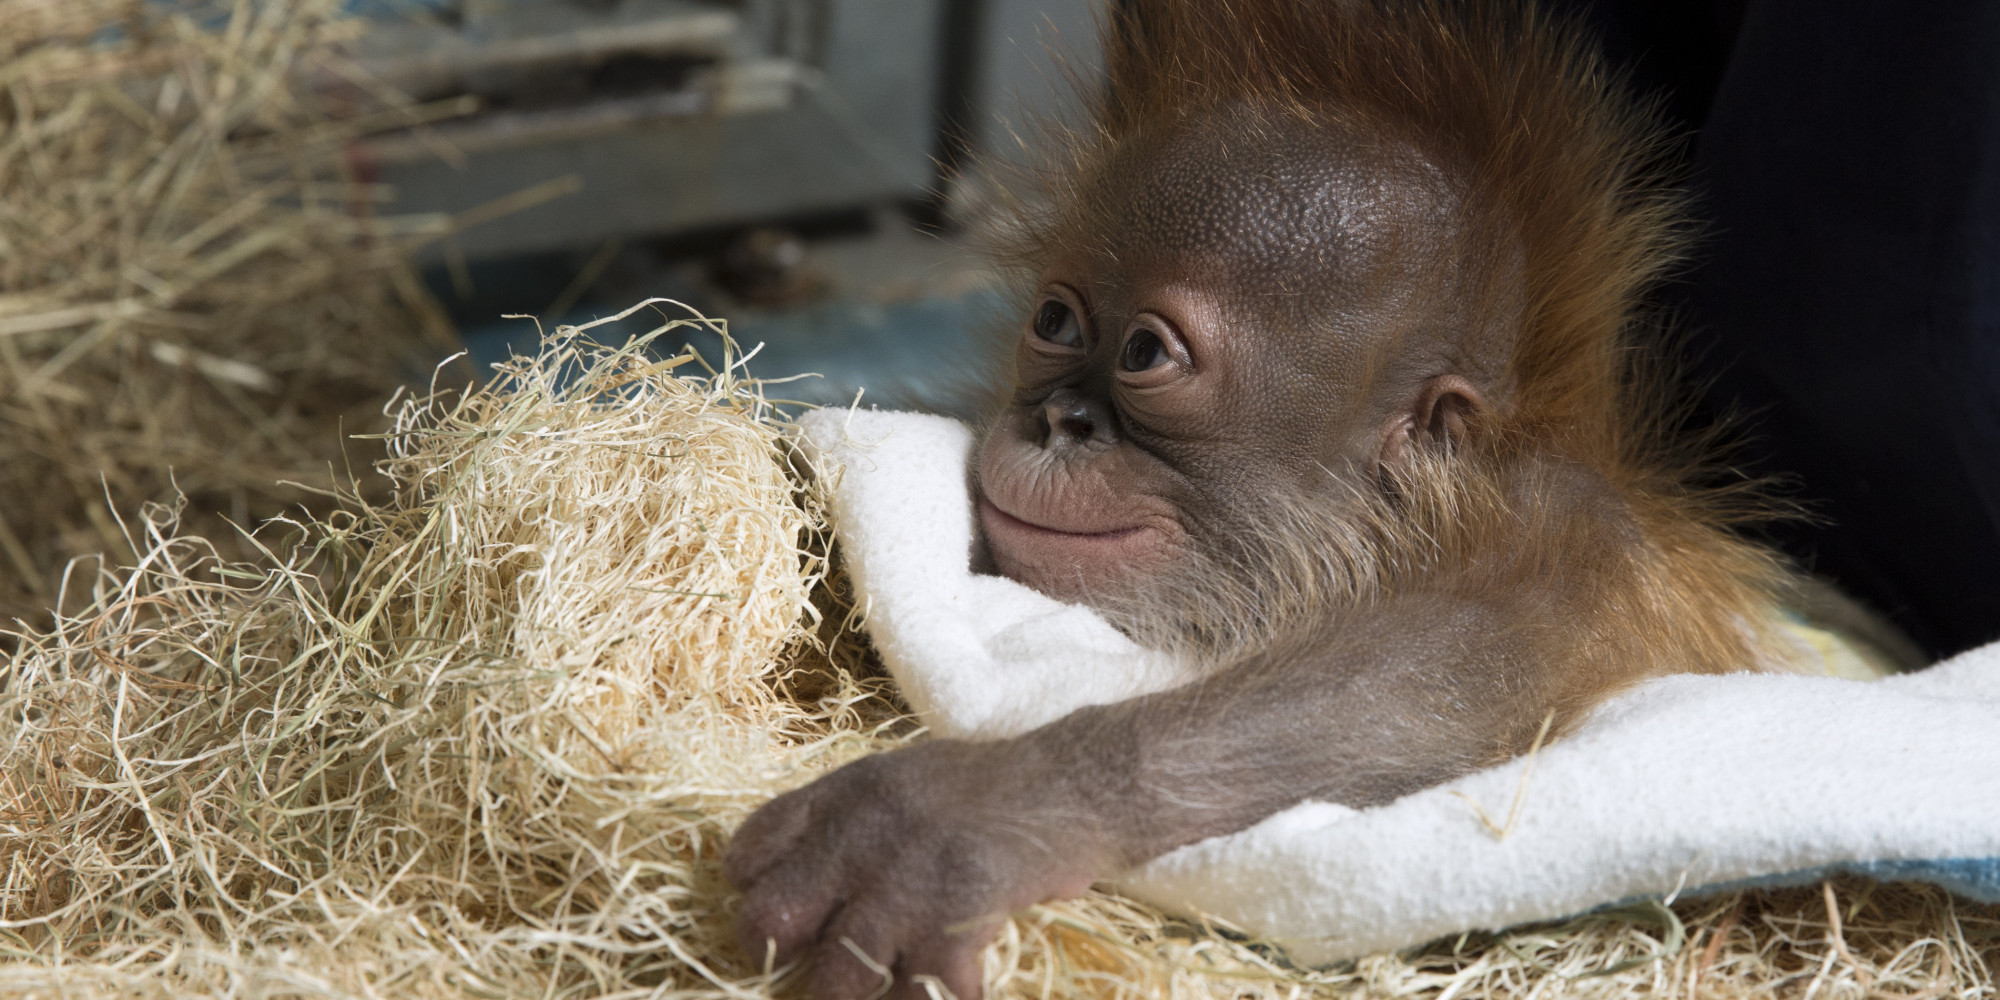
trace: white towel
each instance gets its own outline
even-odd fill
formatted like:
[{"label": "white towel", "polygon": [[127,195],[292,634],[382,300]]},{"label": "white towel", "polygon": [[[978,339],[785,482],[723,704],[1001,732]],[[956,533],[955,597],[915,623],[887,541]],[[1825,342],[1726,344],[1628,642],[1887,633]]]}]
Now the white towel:
[{"label": "white towel", "polygon": [[[1313,964],[1420,943],[1446,934],[1563,917],[1606,904],[1764,879],[1810,879],[1834,869],[1934,881],[1977,899],[2000,902],[2000,644],[1915,674],[1871,682],[1779,674],[1670,677],[1649,682],[1606,703],[1573,735],[1526,760],[1516,760],[1368,811],[1308,801],[1239,833],[1187,846],[1119,877],[1120,890],[1170,909],[1223,918]],[[918,414],[829,410],[801,419],[801,443],[823,469],[839,469],[833,514],[846,565],[863,600],[871,637],[912,707],[935,733],[995,738],[1025,731],[1087,706],[1184,684],[1194,673],[1174,659],[1140,648],[1091,611],[969,569],[973,524],[966,472],[973,434],[956,420]]]}]

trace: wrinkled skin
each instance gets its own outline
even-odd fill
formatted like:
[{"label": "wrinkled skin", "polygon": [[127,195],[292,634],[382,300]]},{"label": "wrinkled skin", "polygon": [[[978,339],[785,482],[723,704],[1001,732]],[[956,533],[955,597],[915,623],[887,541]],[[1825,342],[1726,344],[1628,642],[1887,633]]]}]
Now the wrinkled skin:
[{"label": "wrinkled skin", "polygon": [[[988,426],[974,469],[983,538],[998,571],[1062,599],[1127,610],[1152,581],[1190,572],[1198,554],[1224,559],[1271,497],[1329,496],[1372,488],[1407,455],[1451,445],[1486,410],[1505,404],[1504,361],[1519,309],[1506,299],[1466,291],[1467,276],[1505,268],[1504,248],[1468,261],[1447,176],[1413,150],[1361,136],[1255,129],[1222,112],[1137,142],[1107,167],[1073,245],[1108,248],[1049,259],[1022,327],[1011,404]],[[1193,841],[1238,830],[1306,798],[1375,804],[1480,766],[1545,722],[1550,688],[1535,653],[1535,622],[1568,614],[1565,594],[1440,589],[1330,612],[1310,633],[1224,663],[1204,682],[1123,703],[1085,709],[1017,739],[977,742],[936,739],[851,765],[766,805],[738,831],[727,856],[727,878],[743,891],[740,936],[753,957],[807,962],[814,997],[922,996],[930,983],[968,1000],[980,994],[978,953],[1012,909],[1081,892],[1091,883]]]},{"label": "wrinkled skin", "polygon": [[[976,467],[981,525],[999,571],[1054,596],[1101,605],[1187,563],[1176,551],[1240,530],[1241,514],[1271,495],[1324,490],[1328,473],[1366,474],[1390,436],[1407,434],[1425,380],[1451,374],[1445,359],[1466,354],[1460,338],[1475,322],[1453,301],[1422,293],[1450,280],[1453,195],[1436,169],[1410,149],[1316,135],[1243,137],[1244,124],[1224,116],[1136,145],[1108,171],[1123,192],[1095,222],[1111,230],[1112,254],[1066,253],[1048,264],[1020,341],[1012,405],[987,429]],[[1453,405],[1485,406],[1478,388],[1461,378]]]},{"label": "wrinkled skin", "polygon": [[[1087,817],[1089,810],[1058,805],[1069,781],[1088,773],[1026,764],[1033,748],[1017,754],[1018,766],[995,774],[979,744],[939,741],[858,761],[813,784],[780,797],[756,813],[737,834],[726,867],[731,882],[750,888],[740,915],[746,947],[781,961],[812,950],[811,990],[816,997],[872,996],[883,984],[880,969],[894,968],[900,995],[924,995],[914,976],[933,976],[959,998],[979,995],[978,951],[1008,912],[1053,897],[1080,894],[1112,859],[1060,850],[1071,840],[1045,818],[1064,813]],[[962,785],[968,773],[991,774],[1012,787]],[[1040,802],[1034,812],[1008,813],[1009,802]],[[1053,791],[1036,777],[1057,772],[1065,777]],[[917,852],[902,849],[910,842],[927,845]]]}]

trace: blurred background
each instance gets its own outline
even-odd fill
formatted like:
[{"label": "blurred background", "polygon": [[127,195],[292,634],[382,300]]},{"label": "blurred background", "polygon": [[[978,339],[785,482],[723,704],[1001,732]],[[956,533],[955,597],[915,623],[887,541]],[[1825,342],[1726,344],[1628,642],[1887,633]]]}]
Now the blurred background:
[{"label": "blurred background", "polygon": [[1070,77],[1096,71],[1098,15],[1089,0],[350,0],[349,9],[376,22],[356,48],[358,61],[380,81],[423,103],[464,99],[478,110],[437,124],[358,141],[350,155],[395,196],[387,210],[476,219],[421,255],[424,279],[481,363],[532,343],[535,326],[502,315],[538,316],[545,327],[604,316],[649,296],[671,297],[726,320],[744,348],[762,344],[754,373],[820,375],[787,386],[784,395],[816,403],[849,402],[865,384],[876,403],[966,410],[956,384],[968,355],[988,353],[981,336],[1010,321],[1013,306],[966,236],[976,229],[991,175],[975,165],[1019,159],[1019,133],[1072,109]]}]

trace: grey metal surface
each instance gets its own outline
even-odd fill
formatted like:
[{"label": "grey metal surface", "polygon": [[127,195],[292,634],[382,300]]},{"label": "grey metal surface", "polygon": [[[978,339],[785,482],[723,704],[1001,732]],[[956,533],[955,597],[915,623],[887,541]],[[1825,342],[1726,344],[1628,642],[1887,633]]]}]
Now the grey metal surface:
[{"label": "grey metal surface", "polygon": [[[508,108],[422,136],[385,140],[362,150],[397,193],[397,210],[460,213],[554,179],[575,177],[576,193],[475,226],[458,236],[456,250],[470,258],[587,244],[615,236],[637,236],[922,197],[932,185],[940,0],[761,0],[738,6],[652,3],[654,19],[619,22],[648,25],[654,55],[663,48],[714,61],[694,70],[685,89],[555,107]],[[502,49],[480,49],[475,38],[436,58],[389,46],[383,63],[442,94],[490,69],[497,53],[529,64],[582,50],[585,63],[616,49],[617,34],[598,23],[563,28],[550,21],[539,41],[499,32],[485,39]],[[412,144],[454,143],[461,160],[453,164],[413,153]],[[545,0],[521,8],[569,7]],[[726,40],[719,29],[731,20],[735,29]]]},{"label": "grey metal surface", "polygon": [[686,0],[624,0],[601,10],[564,3],[509,2],[481,14],[476,7],[451,24],[430,19],[380,22],[356,44],[361,64],[382,80],[413,99],[426,100],[463,93],[505,93],[533,83],[539,75],[555,75],[629,54],[681,54],[716,59],[727,58],[744,28],[742,16],[729,8]]},{"label": "grey metal surface", "polygon": [[[482,364],[534,346],[536,324],[498,319],[503,312],[541,314],[544,329],[610,314],[651,295],[679,297],[728,320],[742,347],[764,346],[749,370],[762,378],[817,373],[771,394],[815,404],[877,403],[975,415],[984,402],[976,386],[1008,346],[1020,306],[962,244],[922,236],[884,206],[925,197],[938,179],[933,153],[954,153],[941,128],[962,128],[968,163],[1021,153],[1014,139],[1040,119],[1075,113],[1074,81],[1097,73],[1097,0],[467,0],[447,7],[433,29],[466,32],[452,51],[426,54],[420,44],[384,45],[386,74],[431,97],[467,87],[499,94],[485,115],[368,149],[407,210],[464,212],[559,178],[575,177],[578,189],[564,197],[482,223],[460,234],[456,249],[472,266],[433,279],[464,323],[467,344]],[[875,222],[866,234],[812,237],[812,266],[826,286],[818,297],[783,307],[732,299],[699,257],[671,257],[714,242],[716,229],[861,210]],[[585,67],[628,56],[688,60],[682,86],[586,93],[580,100],[540,101],[522,83],[567,65]],[[605,29],[608,16],[685,19],[621,33]],[[643,331],[659,319],[650,315],[598,333],[609,340]],[[432,146],[443,139],[465,155],[457,166],[437,162]],[[719,358],[720,343],[696,338],[704,353]]]}]

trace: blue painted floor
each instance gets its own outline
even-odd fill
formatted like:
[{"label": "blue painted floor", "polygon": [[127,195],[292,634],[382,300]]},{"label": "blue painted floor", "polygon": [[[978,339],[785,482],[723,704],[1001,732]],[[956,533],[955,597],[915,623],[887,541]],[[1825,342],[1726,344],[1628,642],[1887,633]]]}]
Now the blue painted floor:
[{"label": "blue painted floor", "polygon": [[[862,404],[978,417],[987,397],[975,387],[993,384],[995,365],[1011,363],[1012,331],[1018,328],[1017,309],[995,273],[962,246],[921,233],[885,212],[866,228],[810,240],[806,267],[821,296],[789,308],[753,307],[735,302],[715,284],[701,257],[670,256],[635,245],[612,255],[579,303],[554,319],[548,311],[571,295],[585,250],[475,263],[455,278],[435,269],[429,277],[434,291],[454,314],[474,364],[483,372],[512,352],[534,353],[539,337],[536,321],[499,319],[506,314],[539,314],[543,328],[586,323],[655,296],[684,302],[725,323],[741,351],[757,350],[746,367],[750,378],[810,377],[766,388],[767,397],[814,405],[849,405],[860,392]],[[617,343],[646,333],[685,314],[662,306],[592,332],[600,340]],[[722,338],[702,332],[676,331],[655,343],[663,357],[691,346],[713,365],[722,364]]]}]

